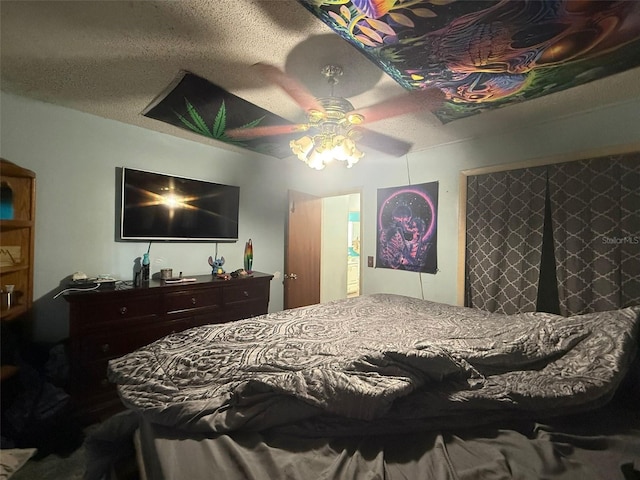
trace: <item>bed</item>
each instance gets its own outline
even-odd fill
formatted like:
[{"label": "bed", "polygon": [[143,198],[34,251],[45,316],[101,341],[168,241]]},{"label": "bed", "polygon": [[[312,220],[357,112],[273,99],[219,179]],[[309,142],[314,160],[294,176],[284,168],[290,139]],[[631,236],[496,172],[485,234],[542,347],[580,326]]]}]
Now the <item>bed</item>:
[{"label": "bed", "polygon": [[226,324],[208,325],[173,334],[110,362],[109,375],[128,411],[105,423],[93,437],[93,454],[128,435],[134,438],[142,477],[152,480],[213,478],[230,479],[495,479],[501,478],[630,479],[640,476],[640,411],[638,407],[637,358],[640,306],[567,318],[540,312],[506,316],[391,294],[373,294],[280,312]]}]

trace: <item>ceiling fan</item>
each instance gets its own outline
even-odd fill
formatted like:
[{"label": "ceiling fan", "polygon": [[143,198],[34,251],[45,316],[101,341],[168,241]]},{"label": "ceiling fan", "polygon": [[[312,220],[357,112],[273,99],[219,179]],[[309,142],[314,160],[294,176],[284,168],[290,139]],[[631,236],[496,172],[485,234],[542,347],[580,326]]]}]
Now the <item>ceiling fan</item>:
[{"label": "ceiling fan", "polygon": [[411,147],[411,143],[377,132],[367,129],[362,126],[392,117],[425,110],[435,110],[444,103],[445,96],[438,88],[413,91],[387,99],[367,107],[356,110],[347,99],[333,95],[333,88],[342,72],[342,67],[335,65],[326,65],[321,72],[332,87],[331,96],[318,99],[299,81],[273,65],[259,62],[252,67],[268,81],[278,86],[294,100],[307,114],[307,122],[297,124],[262,126],[231,129],[225,133],[230,137],[236,139],[246,139],[310,131],[308,136],[289,142],[293,153],[312,168],[321,169],[332,159],[345,161],[349,167],[356,163],[364,154],[357,149],[356,141],[382,152],[395,156],[405,155]]}]

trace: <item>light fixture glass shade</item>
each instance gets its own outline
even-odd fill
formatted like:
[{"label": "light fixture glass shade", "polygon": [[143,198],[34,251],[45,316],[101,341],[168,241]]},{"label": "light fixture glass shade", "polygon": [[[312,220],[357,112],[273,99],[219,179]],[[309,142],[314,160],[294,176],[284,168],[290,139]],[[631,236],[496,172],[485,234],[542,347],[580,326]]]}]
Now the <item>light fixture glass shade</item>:
[{"label": "light fixture glass shade", "polygon": [[350,138],[342,135],[338,135],[333,138],[333,144],[332,153],[334,158],[338,160],[347,162],[347,167],[350,168],[364,156],[362,152],[358,150],[354,141]]},{"label": "light fixture glass shade", "polygon": [[290,147],[293,153],[302,161],[306,161],[308,155],[314,147],[313,139],[309,136],[305,136],[297,140],[292,140],[290,143]]},{"label": "light fixture glass shade", "polygon": [[318,151],[317,149],[313,149],[307,158],[306,162],[308,166],[317,170],[321,170],[325,168],[326,163],[328,163],[331,159],[330,155],[327,154],[330,152],[324,151]]},{"label": "light fixture glass shade", "polygon": [[346,162],[348,169],[358,162],[365,155],[357,147],[353,139],[349,138],[348,131],[343,133],[325,132],[317,135],[313,137],[306,135],[297,140],[290,141],[290,147],[292,151],[300,160],[305,162],[308,166],[317,170],[322,170],[326,164],[334,160]]}]

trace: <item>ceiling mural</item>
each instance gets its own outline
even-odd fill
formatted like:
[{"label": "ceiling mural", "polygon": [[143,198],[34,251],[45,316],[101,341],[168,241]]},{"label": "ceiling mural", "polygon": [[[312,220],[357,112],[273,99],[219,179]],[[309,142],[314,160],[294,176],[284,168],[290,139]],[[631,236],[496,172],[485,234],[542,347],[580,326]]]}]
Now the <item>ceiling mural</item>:
[{"label": "ceiling mural", "polygon": [[456,0],[297,0],[338,34],[357,48],[408,91],[436,87],[446,93],[447,101],[435,114],[444,123],[493,109],[557,92],[623,71],[640,65],[640,1],[523,0],[481,1]]},{"label": "ceiling mural", "polygon": [[226,135],[229,130],[239,128],[250,128],[259,126],[292,125],[290,122],[243,99],[232,94],[216,84],[189,72],[180,72],[176,79],[143,111],[143,115],[210,138],[279,158],[291,156],[289,142],[295,136],[285,135],[237,140]]}]

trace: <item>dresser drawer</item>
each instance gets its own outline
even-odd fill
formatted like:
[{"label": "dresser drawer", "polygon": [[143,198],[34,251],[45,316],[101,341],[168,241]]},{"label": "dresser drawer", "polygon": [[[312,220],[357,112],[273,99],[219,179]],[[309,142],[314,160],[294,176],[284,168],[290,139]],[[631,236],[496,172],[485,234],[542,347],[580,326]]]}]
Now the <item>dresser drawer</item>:
[{"label": "dresser drawer", "polygon": [[203,308],[217,307],[221,305],[221,289],[194,289],[187,291],[182,291],[168,294],[165,298],[165,307],[167,313],[178,312]]},{"label": "dresser drawer", "polygon": [[269,294],[268,289],[270,284],[266,283],[251,282],[243,283],[242,282],[236,285],[231,285],[223,287],[224,305],[232,305],[237,303],[263,301],[267,303]]},{"label": "dresser drawer", "polygon": [[82,316],[74,318],[74,320],[81,318],[82,322],[81,328],[104,328],[104,324],[109,323],[109,324],[125,322],[131,319],[142,319],[146,318],[151,320],[160,313],[159,297],[152,297],[130,298],[124,298],[110,301],[98,302],[85,306],[87,311]]},{"label": "dresser drawer", "polygon": [[231,321],[254,317],[261,315],[266,314],[268,309],[268,304],[263,300],[256,300],[249,302],[237,302],[225,309],[224,313],[225,321]]},{"label": "dresser drawer", "polygon": [[166,321],[153,324],[149,324],[144,328],[132,328],[130,327],[123,331],[113,330],[106,332],[85,335],[80,341],[81,345],[80,353],[81,357],[81,362],[88,361],[93,361],[99,359],[108,359],[118,357],[150,343],[171,333],[179,331],[187,327],[181,319],[174,321]]}]

